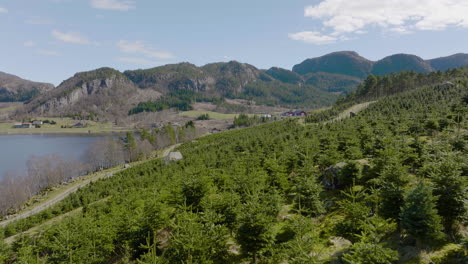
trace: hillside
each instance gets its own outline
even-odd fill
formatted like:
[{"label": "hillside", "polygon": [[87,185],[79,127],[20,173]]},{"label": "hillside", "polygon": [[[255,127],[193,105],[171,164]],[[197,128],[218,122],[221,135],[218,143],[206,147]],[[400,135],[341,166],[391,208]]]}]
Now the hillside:
[{"label": "hillside", "polygon": [[303,83],[303,79],[302,76],[292,71],[285,69],[284,69],[277,67],[273,67],[265,71],[265,73],[278,80],[282,82],[294,84],[299,84]]},{"label": "hillside", "polygon": [[346,94],[350,92],[355,91],[357,86],[362,83],[362,79],[348,75],[319,72],[317,73],[310,73],[303,76],[306,84],[312,85],[324,91],[335,93],[340,93],[344,92]]},{"label": "hillside", "polygon": [[445,71],[449,69],[460,68],[458,67],[467,66],[468,64],[468,54],[460,53],[449,56],[428,60],[429,64],[433,67],[434,70],[439,71]]},{"label": "hillside", "polygon": [[[9,237],[27,230],[11,247],[0,242],[0,259],[21,263],[39,262],[56,263],[328,263],[422,263],[466,263],[466,245],[467,155],[468,122],[462,118],[467,110],[468,77],[451,71],[444,74],[441,80],[457,84],[449,88],[423,78],[438,73],[416,74],[413,82],[422,84],[381,98],[353,117],[324,124],[309,120],[305,123],[292,119],[203,137],[180,146],[177,150],[181,152],[183,159],[175,162],[160,160],[149,161],[87,186],[43,213],[9,225],[0,232]],[[393,90],[384,85],[383,90]]]},{"label": "hillside", "polygon": [[364,58],[355,52],[345,51],[341,51],[328,54],[320,57],[307,59],[301,63],[294,66],[293,71],[301,75],[320,72],[350,76],[361,79],[365,78],[371,73],[375,75],[384,75],[392,73],[398,73],[402,71],[427,72],[436,71],[443,71],[450,69],[468,66],[468,54],[460,53],[445,57],[428,60],[424,60],[417,56],[409,54],[395,54],[374,62]]},{"label": "hillside", "polygon": [[434,87],[441,90],[448,90],[458,88],[464,85],[462,80],[468,79],[468,67],[461,67],[463,68],[454,69],[443,72],[417,73],[413,72],[403,72],[395,74],[380,76],[370,75],[363,83],[359,85],[356,91],[350,93],[346,96],[339,99],[334,106],[322,111],[317,111],[309,114],[307,118],[308,122],[317,122],[328,121],[334,119],[344,111],[354,105],[383,99],[393,95],[408,92],[423,87]]},{"label": "hillside", "polygon": [[[434,71],[433,64],[437,69],[467,64],[466,56],[462,54],[426,61],[414,55],[396,54],[375,62],[365,59],[355,52],[342,51],[307,60],[293,67],[293,71],[276,67],[264,71],[252,65],[235,61],[208,64],[203,66],[186,63],[171,64],[148,69],[129,70],[122,73],[109,67],[83,73],[78,73],[52,90],[16,89],[21,93],[14,95],[12,89],[5,95],[12,101],[12,96],[23,100],[35,97],[17,112],[17,119],[32,115],[53,116],[63,116],[96,117],[101,120],[113,121],[127,119],[129,114],[133,114],[174,109],[182,111],[191,110],[194,102],[215,104],[219,108],[227,111],[243,109],[253,104],[272,107],[315,109],[332,105],[338,97],[354,92],[371,73],[378,76],[403,71],[409,71],[418,73]],[[226,104],[225,99],[241,99],[246,105],[238,106]]]},{"label": "hillside", "polygon": [[[162,109],[184,105],[180,110],[189,110],[192,102],[221,102],[223,98],[252,100],[262,105],[281,105],[293,107],[306,107],[310,109],[330,105],[336,100],[336,95],[325,92],[311,85],[299,85],[281,81],[250,65],[232,61],[227,63],[214,63],[200,67],[187,63],[174,64],[143,70],[127,71],[123,73],[110,68],[103,68],[88,72],[80,73],[65,81],[52,91],[42,95],[26,104],[24,109],[18,112],[19,117],[28,113],[47,116],[68,116],[72,115],[87,116],[92,115],[103,119],[112,120],[125,117],[129,113],[136,113],[153,109]],[[145,103],[152,106],[135,111],[131,110]],[[156,103],[161,106],[153,107]]]},{"label": "hillside", "polygon": [[54,89],[54,87],[52,84],[36,82],[31,81],[20,78],[20,77],[2,72],[0,72],[0,102],[23,102],[32,99],[40,94],[48,91]]},{"label": "hillside", "polygon": [[368,75],[371,70],[372,66],[372,62],[362,57],[355,52],[349,51],[341,51],[332,53],[316,58],[308,59],[299,64],[298,64],[293,67],[293,71],[297,73],[302,75],[310,73],[323,72],[337,74],[347,75],[359,78],[364,78]]},{"label": "hillside", "polygon": [[402,54],[396,54],[391,56],[386,57],[374,63],[371,73],[375,75],[384,75],[392,73],[397,73],[401,71],[428,72],[434,71],[429,63],[425,61],[421,58],[414,55]]},{"label": "hillside", "polygon": [[356,91],[348,96],[345,101],[350,101],[359,102],[372,100],[410,90],[427,85],[437,85],[441,87],[441,89],[448,89],[456,85],[457,81],[468,76],[468,67],[463,67],[457,69],[449,70],[445,72],[433,72],[424,74],[412,72],[404,72],[387,76],[377,76],[371,75],[360,85]]},{"label": "hillside", "polygon": [[95,116],[103,118],[108,117],[118,118],[126,115],[126,114],[135,103],[152,98],[157,99],[161,95],[156,92],[140,90],[124,75],[118,71],[110,68],[102,68],[93,71],[77,73],[69,79],[63,82],[55,89],[39,96],[26,104],[19,114],[32,113],[36,115],[51,116],[73,116],[77,115],[82,117]]}]

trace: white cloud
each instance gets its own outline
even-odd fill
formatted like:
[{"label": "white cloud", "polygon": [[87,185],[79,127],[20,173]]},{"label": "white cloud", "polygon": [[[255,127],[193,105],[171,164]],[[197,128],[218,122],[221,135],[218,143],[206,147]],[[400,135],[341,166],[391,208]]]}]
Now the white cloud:
[{"label": "white cloud", "polygon": [[404,27],[392,27],[394,28],[390,28],[389,30],[396,33],[401,34],[410,34],[413,32]]},{"label": "white cloud", "polygon": [[138,65],[151,66],[159,65],[160,63],[143,58],[131,57],[120,57],[115,59],[115,60],[121,62],[129,63]]},{"label": "white cloud", "polygon": [[303,15],[319,20],[324,28],[319,34],[337,37],[339,36],[361,34],[367,31],[371,27],[400,34],[406,34],[420,30],[441,30],[451,27],[457,27],[468,28],[468,1],[464,0],[387,0],[383,1],[369,0],[361,0],[357,1],[345,0],[323,0],[319,4],[306,7]]},{"label": "white cloud", "polygon": [[0,13],[8,13],[8,9],[0,7]]},{"label": "white cloud", "polygon": [[160,59],[170,59],[175,57],[170,53],[169,52],[157,51],[150,47],[144,42],[139,40],[135,41],[120,40],[119,42],[118,40],[117,46],[121,52],[127,53],[140,54],[144,55],[147,57],[155,58]]},{"label": "white cloud", "polygon": [[323,36],[320,32],[312,31],[305,31],[301,32],[292,34],[289,34],[289,38],[290,38],[294,40],[299,40],[303,41],[307,43],[318,44],[316,45],[328,44],[333,43],[337,41],[337,38],[332,36],[324,35]]},{"label": "white cloud", "polygon": [[136,8],[135,3],[135,1],[129,0],[90,0],[90,3],[93,8],[100,9],[114,10],[121,11],[128,11],[128,10]]},{"label": "white cloud", "polygon": [[58,52],[50,50],[39,50],[38,53],[42,55],[53,56],[58,56],[59,54]]},{"label": "white cloud", "polygon": [[36,42],[32,41],[27,41],[22,44],[26,47],[35,47],[36,46]]},{"label": "white cloud", "polygon": [[84,36],[81,33],[77,32],[61,32],[57,30],[53,30],[51,34],[52,34],[52,36],[58,40],[68,43],[81,44],[90,44],[90,41]]}]

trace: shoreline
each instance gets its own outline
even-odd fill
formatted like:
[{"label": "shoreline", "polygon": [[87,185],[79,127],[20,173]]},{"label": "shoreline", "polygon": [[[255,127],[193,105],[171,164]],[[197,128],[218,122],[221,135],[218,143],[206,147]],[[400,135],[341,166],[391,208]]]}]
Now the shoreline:
[{"label": "shoreline", "polygon": [[39,213],[47,209],[65,199],[71,194],[91,183],[95,181],[112,177],[116,174],[127,169],[153,160],[165,158],[169,155],[168,154],[183,143],[178,143],[159,150],[155,150],[152,156],[145,159],[128,163],[122,164],[99,171],[76,177],[71,181],[64,185],[60,184],[54,186],[50,186],[50,191],[32,196],[23,205],[27,205],[14,214],[2,216],[0,216],[0,228],[2,228],[13,222],[17,221]]},{"label": "shoreline", "polygon": [[75,134],[84,135],[99,135],[120,134],[124,134],[127,132],[131,132],[136,130],[132,129],[112,130],[69,130],[63,129],[66,131],[54,130],[49,131],[38,129],[12,129],[10,130],[0,130],[0,135],[56,135],[71,135]]}]

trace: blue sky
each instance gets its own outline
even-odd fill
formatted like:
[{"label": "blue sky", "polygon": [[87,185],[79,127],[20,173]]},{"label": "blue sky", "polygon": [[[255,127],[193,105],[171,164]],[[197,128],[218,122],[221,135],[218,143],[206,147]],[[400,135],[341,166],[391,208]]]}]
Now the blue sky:
[{"label": "blue sky", "polygon": [[233,1],[211,0],[172,0],[168,1],[150,0],[0,0],[0,29],[2,36],[0,43],[0,70],[33,80],[51,82],[57,85],[77,72],[107,66],[121,70],[144,68],[186,61],[199,65],[213,62],[235,60],[252,64],[263,69],[275,66],[291,69],[293,65],[309,58],[340,50],[353,50],[373,61],[395,53],[412,53],[427,59],[468,51],[468,0],[362,0],[358,1],[340,0],[239,0]]}]

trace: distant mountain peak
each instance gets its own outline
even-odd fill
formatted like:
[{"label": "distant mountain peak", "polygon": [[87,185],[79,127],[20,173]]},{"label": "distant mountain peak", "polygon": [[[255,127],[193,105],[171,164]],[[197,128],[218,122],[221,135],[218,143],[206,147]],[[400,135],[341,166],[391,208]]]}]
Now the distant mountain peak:
[{"label": "distant mountain peak", "polygon": [[403,71],[425,72],[438,71],[444,71],[451,68],[457,68],[468,65],[468,54],[460,53],[445,57],[437,58],[430,60],[425,60],[418,56],[412,54],[400,53],[391,55],[374,62],[363,57],[354,51],[337,51],[319,57],[307,59],[301,63],[294,66],[293,71],[301,75],[306,75],[312,73],[324,72],[327,73],[345,75],[356,77],[363,79],[371,73],[377,75],[382,75],[392,73],[397,73]]},{"label": "distant mountain peak", "polygon": [[430,64],[421,58],[415,55],[409,54],[400,53],[388,56],[374,63],[371,73],[375,75],[382,75],[404,71],[425,72],[429,72],[434,71]]},{"label": "distant mountain peak", "polygon": [[293,71],[297,73],[302,75],[310,73],[323,72],[338,74],[342,74],[361,78],[365,78],[369,73],[372,66],[372,62],[361,56],[357,52],[351,51],[338,51],[320,57],[308,59],[297,65],[293,66]]}]

